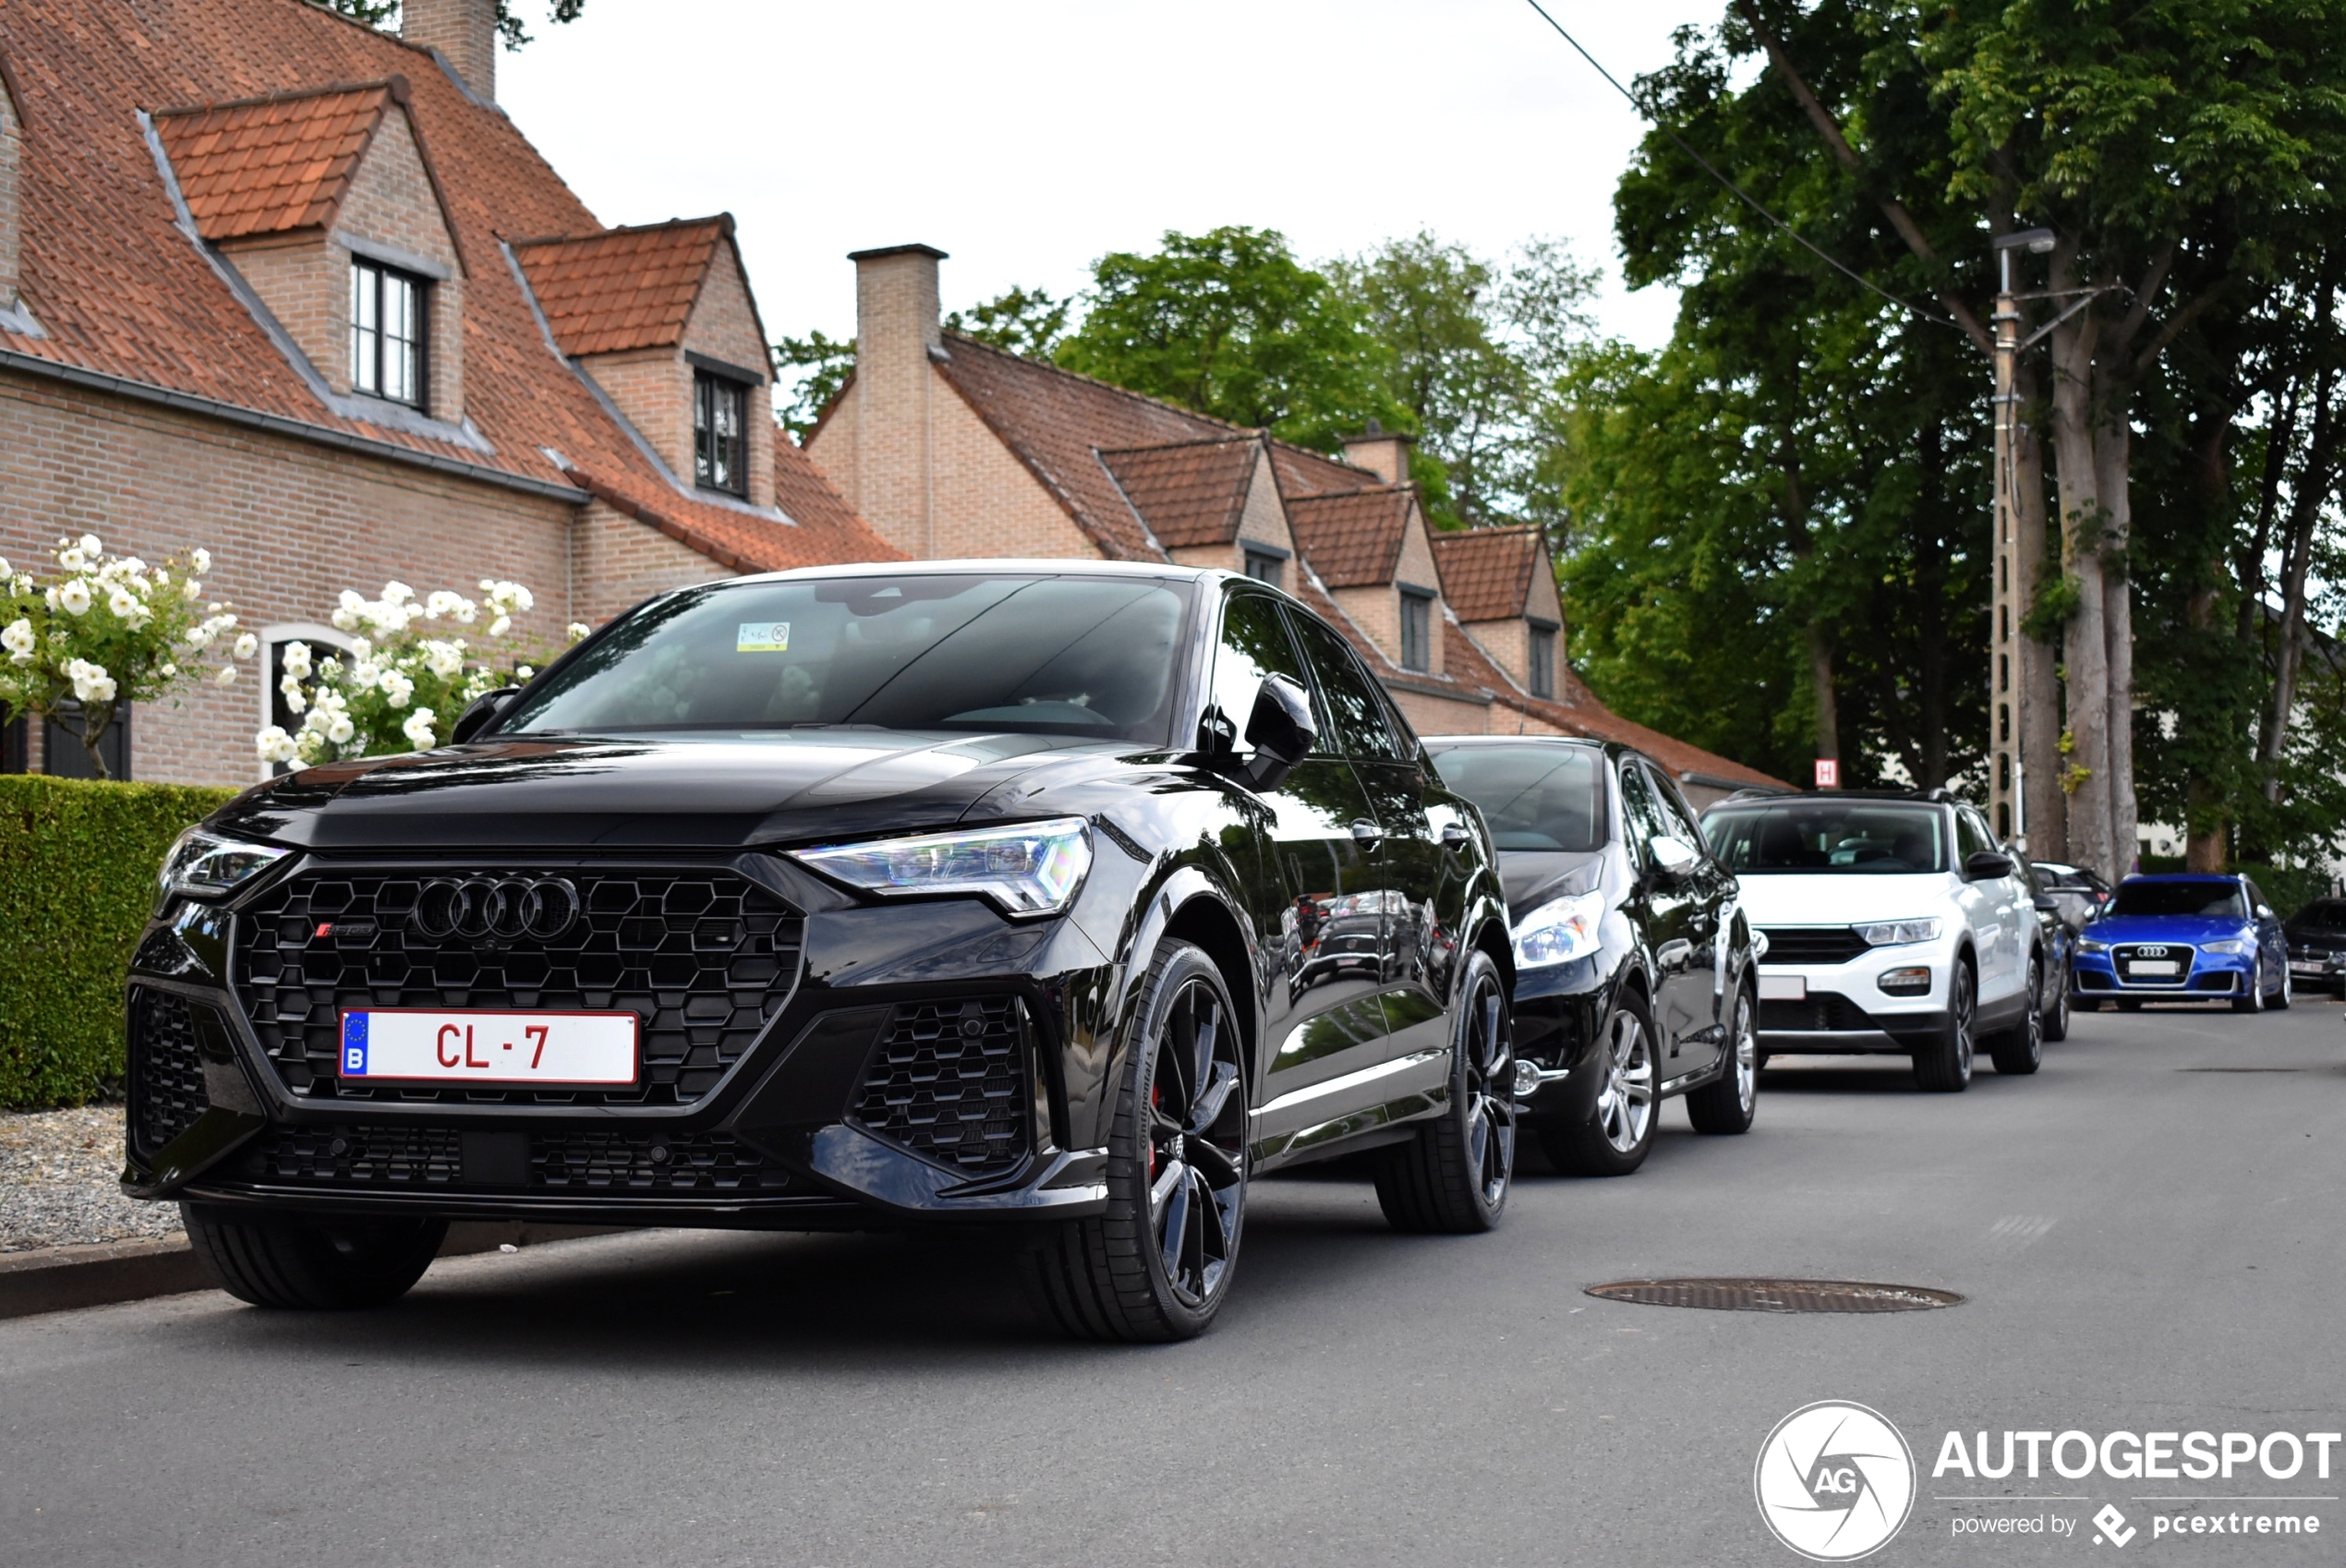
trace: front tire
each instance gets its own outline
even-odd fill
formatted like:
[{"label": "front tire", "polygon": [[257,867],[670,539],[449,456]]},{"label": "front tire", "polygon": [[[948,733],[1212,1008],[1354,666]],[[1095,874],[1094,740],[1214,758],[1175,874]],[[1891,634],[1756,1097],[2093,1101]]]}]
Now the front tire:
[{"label": "front tire", "polygon": [[1995,1038],[1990,1048],[1991,1059],[1999,1074],[2013,1076],[2034,1075],[2041,1064],[2044,1024],[2042,1010],[2043,971],[2040,959],[2030,958],[2025,1011],[2021,1022]]},{"label": "front tire", "polygon": [[1387,1221],[1399,1231],[1425,1234],[1469,1234],[1494,1230],[1503,1216],[1511,1183],[1516,1131],[1511,1010],[1507,988],[1489,955],[1476,949],[1468,959],[1453,1031],[1450,1103],[1439,1117],[1423,1125],[1410,1141],[1392,1149],[1376,1166],[1375,1189]]},{"label": "front tire", "polygon": [[2065,964],[2055,995],[2053,1007],[2043,1017],[2043,1040],[2048,1043],[2058,1043],[2067,1040],[2072,1007],[2072,977],[2069,965]]},{"label": "front tire", "polygon": [[2293,977],[2284,965],[2281,975],[2281,983],[2275,995],[2268,1004],[2274,1011],[2288,1010],[2293,1000]]},{"label": "front tire", "polygon": [[1914,1070],[1918,1086],[1929,1092],[1960,1092],[1967,1088],[1974,1069],[1975,1046],[1976,980],[1969,963],[1958,960],[1951,974],[1948,1017],[1938,1038],[1914,1054]]},{"label": "front tire", "polygon": [[1588,1069],[1604,1074],[1589,1118],[1579,1124],[1544,1127],[1540,1135],[1543,1152],[1556,1169],[1566,1174],[1606,1177],[1630,1175],[1641,1165],[1651,1148],[1658,1117],[1658,1077],[1651,1023],[1641,995],[1632,991],[1624,993],[1605,1020],[1603,1043],[1590,1057]]},{"label": "front tire", "polygon": [[1753,1017],[1755,1008],[1749,990],[1738,990],[1727,1045],[1729,1059],[1723,1073],[1711,1083],[1686,1095],[1686,1105],[1696,1132],[1708,1135],[1739,1135],[1748,1130],[1755,1116],[1759,1057]]},{"label": "front tire", "polygon": [[219,1287],[248,1304],[269,1309],[347,1310],[385,1306],[401,1297],[416,1284],[436,1256],[448,1229],[444,1221],[323,1217],[316,1219],[269,1212],[248,1212],[184,1200],[180,1206],[191,1248],[201,1267]]},{"label": "front tire", "polygon": [[1044,1235],[1034,1257],[1035,1283],[1046,1312],[1070,1334],[1089,1339],[1158,1343],[1192,1338],[1208,1328],[1227,1297],[1236,1269],[1249,1178],[1248,1113],[1241,1034],[1220,971],[1200,948],[1179,941],[1167,943],[1150,968],[1136,1012],[1135,1042],[1120,1075],[1108,1147],[1106,1210],[1097,1218],[1067,1223]]}]

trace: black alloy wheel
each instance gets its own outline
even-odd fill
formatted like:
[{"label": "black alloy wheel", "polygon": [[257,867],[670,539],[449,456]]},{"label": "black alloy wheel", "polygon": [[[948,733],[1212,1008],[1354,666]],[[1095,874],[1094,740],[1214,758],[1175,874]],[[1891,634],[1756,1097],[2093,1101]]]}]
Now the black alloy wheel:
[{"label": "black alloy wheel", "polygon": [[1960,1092],[1966,1089],[1973,1074],[1975,1043],[1976,982],[1970,963],[1959,959],[1951,972],[1947,1018],[1938,1036],[1913,1055],[1917,1084],[1925,1091],[1936,1092]]},{"label": "black alloy wheel", "polygon": [[1737,991],[1725,1047],[1729,1056],[1720,1076],[1685,1097],[1689,1118],[1697,1133],[1711,1135],[1738,1135],[1748,1130],[1756,1115],[1758,1054],[1754,1017],[1756,1009],[1751,992],[1747,988]]},{"label": "black alloy wheel", "polygon": [[1539,1131],[1542,1152],[1559,1173],[1593,1176],[1621,1176],[1636,1172],[1651,1152],[1659,1117],[1658,1074],[1651,1013],[1640,992],[1625,988],[1604,1019],[1601,1042],[1583,1069],[1599,1077],[1590,1116],[1576,1125],[1545,1125]]},{"label": "black alloy wheel", "polygon": [[2051,999],[2053,1005],[2043,1014],[2042,1037],[2046,1043],[2059,1043],[2067,1040],[2071,1019],[2073,989],[2073,965],[2065,960]]},{"label": "black alloy wheel", "polygon": [[1248,1112],[1241,1030],[1219,971],[1201,949],[1179,941],[1167,943],[1148,972],[1135,1013],[1134,1044],[1122,1072],[1109,1146],[1106,1212],[1098,1218],[1068,1223],[1046,1236],[1036,1252],[1036,1282],[1045,1308],[1065,1331],[1083,1338],[1159,1343],[1193,1337],[1209,1326],[1229,1290],[1238,1256],[1249,1176]]},{"label": "black alloy wheel", "polygon": [[1512,1014],[1507,986],[1490,955],[1478,949],[1469,951],[1455,1009],[1448,1105],[1438,1117],[1422,1125],[1415,1137],[1387,1152],[1375,1168],[1375,1186],[1381,1207],[1392,1226],[1401,1231],[1426,1234],[1469,1234],[1493,1230],[1503,1217],[1511,1184],[1517,1129]]},{"label": "black alloy wheel", "polygon": [[190,1247],[203,1271],[224,1290],[252,1306],[280,1309],[345,1310],[385,1306],[405,1295],[434,1260],[447,1231],[445,1221],[338,1217],[315,1219],[183,1201],[180,1206]]},{"label": "black alloy wheel", "polygon": [[2018,1023],[1995,1037],[1990,1045],[1990,1055],[1999,1074],[2023,1077],[2037,1072],[2041,1064],[2044,1026],[2042,1003],[2044,978],[2041,958],[2032,954],[2028,964],[2024,1014]]}]

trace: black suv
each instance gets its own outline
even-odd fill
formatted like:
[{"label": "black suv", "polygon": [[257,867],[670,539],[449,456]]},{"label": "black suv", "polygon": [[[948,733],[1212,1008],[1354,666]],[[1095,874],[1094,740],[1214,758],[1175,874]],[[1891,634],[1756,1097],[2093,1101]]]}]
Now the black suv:
[{"label": "black suv", "polygon": [[1663,1099],[1683,1092],[1694,1128],[1704,1133],[1740,1134],[1752,1125],[1758,1081],[1755,941],[1738,903],[1738,882],[1710,854],[1691,811],[1665,773],[1629,747],[1566,739],[1452,736],[1427,742],[1445,782],[1481,810],[1496,848],[1513,923],[1519,1101],[1551,1163],[1566,1172],[1609,1176],[1635,1171],[1650,1152]]},{"label": "black suv", "polygon": [[181,1200],[192,1244],[221,1285],[257,1305],[321,1308],[386,1303],[414,1284],[453,1217],[804,1230],[920,1221],[1006,1221],[1065,1328],[1098,1337],[1166,1340],[1202,1331],[1229,1289],[1252,1174],[1370,1150],[1384,1212],[1405,1231],[1487,1231],[1501,1219],[1513,1165],[1512,961],[1502,898],[1480,820],[1433,778],[1417,741],[1341,636],[1294,601],[1246,578],[1179,568],[967,562],[803,572],[675,590],[618,618],[523,688],[481,699],[439,751],[312,767],[247,792],[175,845],[129,982],[128,1192]]}]

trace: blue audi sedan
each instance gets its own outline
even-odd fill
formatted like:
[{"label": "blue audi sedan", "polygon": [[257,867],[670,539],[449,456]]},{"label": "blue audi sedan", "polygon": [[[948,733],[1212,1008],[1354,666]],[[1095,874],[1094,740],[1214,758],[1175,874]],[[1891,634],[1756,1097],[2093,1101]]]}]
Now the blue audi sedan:
[{"label": "blue audi sedan", "polygon": [[2146,1000],[2230,1000],[2235,1011],[2287,1008],[2292,994],[2283,924],[2255,884],[2244,875],[2185,874],[2136,875],[2122,882],[2101,916],[2085,927],[2076,945],[2074,971],[2076,1006],[2091,1011],[2110,999],[2122,1010],[2138,1009]]}]

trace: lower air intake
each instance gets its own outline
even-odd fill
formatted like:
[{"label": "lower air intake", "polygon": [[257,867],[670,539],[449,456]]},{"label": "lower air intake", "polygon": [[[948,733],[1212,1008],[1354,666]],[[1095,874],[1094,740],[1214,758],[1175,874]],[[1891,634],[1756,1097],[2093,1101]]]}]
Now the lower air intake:
[{"label": "lower air intake", "polygon": [[1025,1011],[1015,997],[908,1005],[896,1008],[869,1064],[851,1114],[868,1131],[928,1160],[973,1176],[1010,1170],[1029,1154],[1033,1145]]}]

